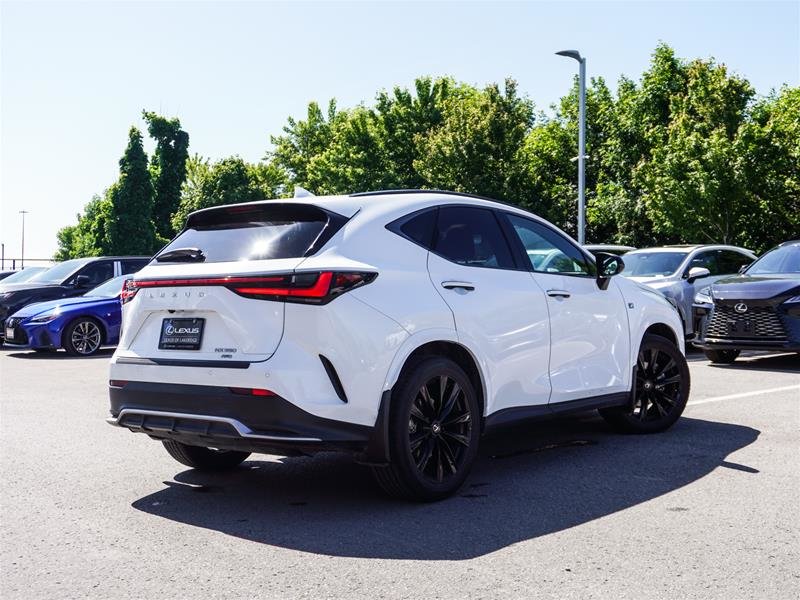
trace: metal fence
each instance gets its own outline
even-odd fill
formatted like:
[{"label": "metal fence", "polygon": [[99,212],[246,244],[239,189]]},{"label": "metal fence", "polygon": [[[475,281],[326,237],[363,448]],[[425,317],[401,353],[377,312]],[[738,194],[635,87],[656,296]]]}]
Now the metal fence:
[{"label": "metal fence", "polygon": [[25,259],[9,257],[11,258],[0,257],[0,270],[15,270],[23,268],[25,266],[52,266],[56,261],[50,258],[31,258],[25,257]]}]

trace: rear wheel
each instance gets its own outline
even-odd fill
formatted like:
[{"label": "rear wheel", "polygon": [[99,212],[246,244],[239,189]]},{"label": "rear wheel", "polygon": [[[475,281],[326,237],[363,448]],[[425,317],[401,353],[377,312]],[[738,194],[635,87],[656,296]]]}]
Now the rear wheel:
[{"label": "rear wheel", "polygon": [[103,332],[98,322],[90,318],[83,317],[77,319],[71,323],[66,329],[63,336],[63,345],[65,349],[70,355],[77,356],[88,356],[94,354],[100,348],[103,338]]},{"label": "rear wheel", "polygon": [[740,350],[732,349],[704,349],[703,351],[705,355],[712,363],[721,364],[728,364],[733,363],[740,354]]},{"label": "rear wheel", "polygon": [[236,467],[249,457],[250,453],[239,451],[219,450],[204,447],[187,445],[171,440],[164,440],[162,442],[168,453],[176,460],[182,464],[200,470],[218,471],[231,469]]},{"label": "rear wheel", "polygon": [[476,393],[468,377],[458,365],[446,358],[435,357],[424,359],[405,370],[395,387],[391,400],[388,439],[390,463],[387,467],[373,467],[373,473],[378,483],[388,495],[420,501],[436,501],[452,495],[462,486],[468,475],[477,454],[480,430],[480,413]]},{"label": "rear wheel", "polygon": [[660,336],[647,335],[643,338],[637,359],[637,366],[631,401],[626,406],[603,409],[599,412],[607,422],[620,431],[628,433],[651,433],[663,431],[672,426],[682,413],[686,405],[690,388],[690,375],[685,357],[672,342]]}]

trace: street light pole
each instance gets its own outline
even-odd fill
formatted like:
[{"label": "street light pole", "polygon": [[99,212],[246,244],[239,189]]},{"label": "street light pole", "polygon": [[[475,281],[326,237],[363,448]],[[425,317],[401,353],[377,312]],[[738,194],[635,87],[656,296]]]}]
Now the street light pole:
[{"label": "street light pole", "polygon": [[18,212],[22,215],[22,227],[21,250],[21,263],[20,268],[24,268],[24,258],[25,236],[25,215],[30,211],[22,210]]},{"label": "street light pole", "polygon": [[581,56],[577,50],[563,50],[555,54],[568,57],[575,59],[579,64],[579,120],[578,159],[578,241],[581,245],[585,243],[585,160],[586,156],[585,147],[585,129],[586,125],[585,121],[586,87],[586,58]]}]

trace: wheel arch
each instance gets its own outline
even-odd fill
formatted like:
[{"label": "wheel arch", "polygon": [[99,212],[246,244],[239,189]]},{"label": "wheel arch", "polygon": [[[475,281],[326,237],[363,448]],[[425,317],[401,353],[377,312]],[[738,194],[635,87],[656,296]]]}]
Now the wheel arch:
[{"label": "wheel arch", "polygon": [[389,370],[381,396],[376,422],[364,453],[360,458],[360,462],[372,465],[387,465],[390,459],[387,440],[388,433],[389,408],[393,388],[403,371],[411,367],[415,362],[429,356],[444,356],[452,360],[465,371],[476,391],[481,417],[481,431],[485,422],[486,399],[488,394],[486,378],[480,366],[480,362],[469,348],[457,340],[453,330],[439,330],[438,335],[428,332],[416,334],[415,339],[409,338],[404,346],[397,354]]}]

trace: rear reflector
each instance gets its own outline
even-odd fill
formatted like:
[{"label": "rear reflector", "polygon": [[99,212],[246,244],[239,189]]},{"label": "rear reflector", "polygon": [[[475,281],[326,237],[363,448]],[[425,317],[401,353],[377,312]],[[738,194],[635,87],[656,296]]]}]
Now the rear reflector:
[{"label": "rear reflector", "polygon": [[265,396],[278,396],[273,391],[265,389],[253,388],[236,388],[232,387],[228,389],[233,393],[240,395]]},{"label": "rear reflector", "polygon": [[241,296],[255,299],[314,304],[325,304],[341,294],[371,282],[377,277],[377,273],[320,271],[296,273],[281,275],[265,275],[164,279],[131,279],[125,281],[121,298],[123,304],[131,300],[140,289],[148,288],[199,286],[222,286]]},{"label": "rear reflector", "polygon": [[124,380],[109,380],[109,385],[110,387],[114,387],[121,388],[128,384],[128,381]]}]

